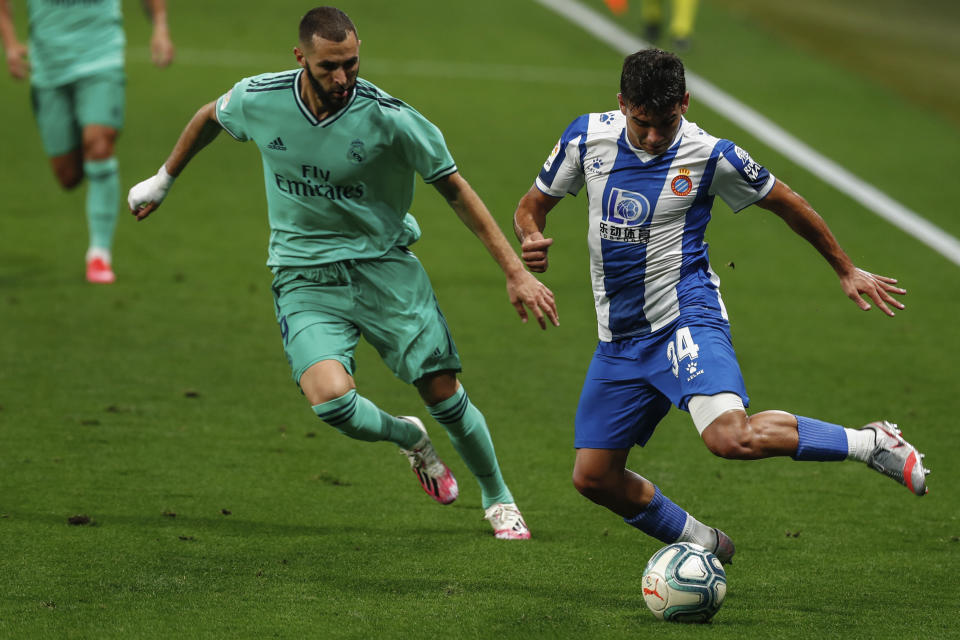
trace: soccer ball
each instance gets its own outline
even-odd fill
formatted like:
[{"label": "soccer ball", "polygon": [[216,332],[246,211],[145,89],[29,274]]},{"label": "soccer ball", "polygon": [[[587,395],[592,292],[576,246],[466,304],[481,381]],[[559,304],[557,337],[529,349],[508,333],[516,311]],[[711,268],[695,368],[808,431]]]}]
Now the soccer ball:
[{"label": "soccer ball", "polygon": [[686,622],[709,622],[720,608],[725,598],[727,586],[724,569],[716,556],[701,546],[692,543],[680,542],[663,547],[650,558],[643,573],[642,584],[644,600],[656,618],[669,621]]}]

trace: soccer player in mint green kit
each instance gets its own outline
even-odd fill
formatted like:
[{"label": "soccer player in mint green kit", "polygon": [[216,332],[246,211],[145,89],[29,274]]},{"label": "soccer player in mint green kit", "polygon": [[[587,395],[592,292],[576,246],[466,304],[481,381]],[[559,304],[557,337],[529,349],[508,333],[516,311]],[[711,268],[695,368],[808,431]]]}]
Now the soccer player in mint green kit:
[{"label": "soccer player in mint green kit", "polygon": [[[125,96],[124,45],[120,0],[27,0],[30,35],[28,48],[17,39],[8,0],[0,0],[0,36],[4,43],[8,69],[15,79],[30,78],[33,105],[44,148],[50,159],[54,174],[63,189],[73,189],[87,179],[86,209],[89,232],[89,246],[86,256],[86,278],[95,283],[115,282],[111,253],[120,196],[117,159],[114,155],[115,142],[123,125]],[[154,63],[165,67],[172,60],[173,51],[166,20],[166,0],[147,0],[146,4],[153,22],[151,48]]]},{"label": "soccer player in mint green kit", "polygon": [[356,392],[354,350],[361,335],[374,346],[398,378],[415,385],[430,413],[445,428],[455,448],[480,484],[485,515],[498,539],[528,540],[529,530],[501,474],[486,422],[456,377],[461,361],[424,269],[408,247],[421,235],[415,220],[408,213],[417,173],[442,194],[465,225],[481,240],[505,274],[509,299],[525,322],[529,307],[543,329],[547,320],[559,324],[552,293],[526,270],[481,200],[459,173],[439,130],[411,107],[358,77],[360,40],[349,16],[331,6],[310,10],[300,22],[298,46],[294,50],[300,68],[243,79],[216,101],[203,106],[192,119],[157,174],[131,188],[127,204],[140,221],[160,205],[172,183],[192,157],[224,129],[239,141],[253,140],[262,154],[270,230],[268,265],[275,274],[273,286],[277,319],[293,376],[320,419],[347,436],[364,441],[392,441],[404,451],[425,492],[444,505],[458,497],[457,481],[435,452],[423,423],[417,417],[393,417]]}]

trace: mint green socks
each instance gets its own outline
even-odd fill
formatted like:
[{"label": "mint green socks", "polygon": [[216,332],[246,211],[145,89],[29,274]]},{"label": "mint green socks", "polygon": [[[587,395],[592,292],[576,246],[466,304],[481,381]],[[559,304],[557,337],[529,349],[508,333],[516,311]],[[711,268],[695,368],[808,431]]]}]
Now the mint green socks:
[{"label": "mint green socks", "polygon": [[[427,408],[430,414],[445,427],[454,447],[478,481],[481,488],[483,508],[487,508],[496,503],[512,503],[514,500],[502,477],[488,428],[482,413],[471,403],[464,389],[462,385],[451,398]],[[318,417],[348,437],[365,441],[390,441],[405,449],[411,449],[422,437],[420,430],[413,424],[385,413],[370,401],[352,390],[341,397],[312,407]]]},{"label": "mint green socks", "polygon": [[421,439],[422,433],[415,425],[385,413],[370,401],[351,390],[346,394],[336,399],[311,407],[319,418],[345,435],[352,438],[370,442],[387,440],[394,443],[405,449],[410,449]]},{"label": "mint green socks", "polygon": [[120,187],[118,172],[118,163],[115,156],[104,160],[90,160],[84,162],[83,167],[87,179],[86,208],[90,241],[90,247],[111,250],[118,212]]},{"label": "mint green socks", "polygon": [[514,500],[502,477],[488,428],[482,413],[471,403],[462,384],[452,397],[435,405],[427,407],[429,412],[447,431],[455,448],[481,486],[483,508],[487,508],[496,503],[512,503]]}]

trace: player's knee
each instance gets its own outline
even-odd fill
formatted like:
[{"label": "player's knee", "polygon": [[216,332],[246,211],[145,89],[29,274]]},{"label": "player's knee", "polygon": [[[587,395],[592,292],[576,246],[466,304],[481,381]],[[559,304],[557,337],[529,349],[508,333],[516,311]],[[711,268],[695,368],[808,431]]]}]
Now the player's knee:
[{"label": "player's knee", "polygon": [[85,128],[83,139],[83,155],[85,160],[106,160],[114,155],[116,135],[116,131],[110,128],[97,126]]},{"label": "player's knee", "polygon": [[575,466],[572,476],[573,485],[580,494],[592,500],[596,500],[600,496],[610,493],[612,489],[612,485],[608,474],[591,472]]},{"label": "player's knee", "polygon": [[429,406],[433,406],[451,398],[457,391],[459,387],[455,371],[449,370],[445,370],[428,374],[415,381],[414,384],[425,403]]},{"label": "player's knee", "polygon": [[304,388],[303,392],[312,405],[317,405],[333,401],[343,397],[356,387],[354,385],[343,383],[338,381],[323,385],[313,385],[310,389]]},{"label": "player's knee", "polygon": [[318,405],[335,400],[344,396],[356,388],[353,378],[345,371],[340,363],[336,361],[322,361],[311,366],[300,378],[299,383],[302,391],[311,405]]},{"label": "player's knee", "polygon": [[114,146],[112,141],[103,139],[99,139],[84,146],[84,159],[90,161],[95,161],[106,160],[114,156]]}]

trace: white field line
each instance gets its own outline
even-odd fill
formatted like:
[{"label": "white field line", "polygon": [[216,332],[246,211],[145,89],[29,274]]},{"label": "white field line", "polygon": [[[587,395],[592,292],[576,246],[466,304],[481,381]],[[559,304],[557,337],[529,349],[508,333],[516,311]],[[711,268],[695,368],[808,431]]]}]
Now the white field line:
[{"label": "white field line", "polygon": [[[505,81],[512,82],[561,85],[609,87],[613,91],[620,72],[603,74],[593,70],[522,65],[489,64],[465,62],[451,62],[424,60],[392,60],[362,57],[361,62],[361,72],[371,72],[418,77]],[[247,75],[296,68],[296,62],[292,55],[233,51],[210,51],[191,49],[177,49],[174,65],[234,68]],[[130,47],[128,51],[128,59],[139,64],[148,63],[150,59],[149,49],[145,47]],[[240,79],[231,77],[230,82]]]},{"label": "white field line", "polygon": [[[767,118],[694,73],[686,72],[688,88],[697,99],[823,180],[879,216],[960,266],[960,241],[956,238],[825,156],[810,147]],[[649,44],[602,15],[574,0],[535,0],[541,4],[561,15],[625,55],[650,46]]]}]

